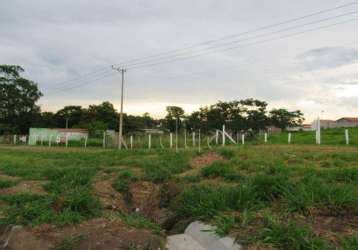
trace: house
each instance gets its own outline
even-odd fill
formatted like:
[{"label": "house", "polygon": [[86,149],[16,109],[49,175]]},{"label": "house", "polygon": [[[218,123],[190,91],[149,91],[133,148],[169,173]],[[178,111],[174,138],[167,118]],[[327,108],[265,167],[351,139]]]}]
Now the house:
[{"label": "house", "polygon": [[339,127],[358,127],[358,117],[345,117],[338,119],[336,122],[336,126]]},{"label": "house", "polygon": [[[327,120],[321,119],[320,122],[320,126],[322,129],[333,128],[337,127],[337,125],[336,121],[332,120]],[[313,121],[315,122],[312,122],[311,126],[311,130],[316,130],[317,126],[317,120]]]},{"label": "house", "polygon": [[312,130],[312,125],[310,124],[302,124],[302,125],[294,127],[291,127],[287,128],[287,131],[293,132],[298,131],[312,131],[313,129]]},{"label": "house", "polygon": [[29,137],[28,144],[31,145],[36,145],[37,142],[42,141],[46,141],[48,142],[50,140],[54,142],[61,143],[59,142],[63,143],[66,141],[66,137],[68,140],[79,141],[87,137],[88,137],[88,129],[72,128],[30,128],[29,133]]}]

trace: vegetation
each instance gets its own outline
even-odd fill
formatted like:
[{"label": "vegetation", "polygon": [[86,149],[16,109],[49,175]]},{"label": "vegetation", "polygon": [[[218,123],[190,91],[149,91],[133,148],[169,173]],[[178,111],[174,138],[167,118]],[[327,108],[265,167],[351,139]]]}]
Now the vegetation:
[{"label": "vegetation", "polygon": [[[353,249],[357,248],[358,194],[358,149],[353,147],[301,146],[288,145],[282,146],[255,145],[245,147],[239,146],[213,149],[225,159],[192,169],[189,162],[199,154],[190,150],[177,153],[163,150],[147,150],[119,151],[89,149],[85,151],[75,149],[53,148],[0,148],[0,171],[2,175],[17,176],[16,183],[6,184],[0,191],[0,201],[3,215],[2,224],[19,224],[31,226],[47,223],[63,226],[80,223],[95,217],[104,217],[108,216],[93,189],[97,176],[115,176],[111,179],[111,185],[122,194],[130,194],[129,184],[137,182],[152,182],[160,191],[158,207],[150,210],[169,211],[175,218],[174,227],[179,226],[188,221],[202,220],[215,226],[214,232],[221,236],[230,235],[236,238],[239,243],[246,245],[270,247],[280,249]],[[125,226],[148,230],[158,235],[163,235],[164,229],[148,213],[134,212],[129,211],[111,212],[111,219],[119,219]],[[1,194],[2,190],[22,182],[24,180],[42,181],[45,193],[27,193]],[[70,247],[78,242],[77,238],[63,240],[59,247]]]}]

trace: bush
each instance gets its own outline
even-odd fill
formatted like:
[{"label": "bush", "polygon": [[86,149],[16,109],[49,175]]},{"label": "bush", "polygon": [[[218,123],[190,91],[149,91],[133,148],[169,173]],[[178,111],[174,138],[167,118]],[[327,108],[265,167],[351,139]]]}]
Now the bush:
[{"label": "bush", "polygon": [[129,184],[138,180],[134,173],[129,170],[124,170],[123,172],[119,173],[119,175],[113,184],[113,188],[120,192],[127,192],[129,188]]},{"label": "bush", "polygon": [[212,178],[221,177],[227,180],[237,180],[241,179],[241,176],[236,173],[232,164],[229,163],[224,161],[216,161],[210,165],[205,167],[201,169],[201,174],[203,177]]}]

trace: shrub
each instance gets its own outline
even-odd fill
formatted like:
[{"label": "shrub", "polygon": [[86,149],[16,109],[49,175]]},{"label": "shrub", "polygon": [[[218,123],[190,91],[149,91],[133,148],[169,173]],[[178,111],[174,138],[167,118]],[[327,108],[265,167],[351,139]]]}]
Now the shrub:
[{"label": "shrub", "polygon": [[17,182],[9,180],[1,180],[0,178],[0,189],[7,188],[11,187],[17,184]]},{"label": "shrub", "polygon": [[209,177],[213,178],[217,177],[221,177],[227,180],[232,180],[232,181],[241,179],[241,176],[235,172],[233,165],[227,162],[223,161],[216,161],[210,165],[203,168],[202,167],[201,173],[203,177]]},{"label": "shrub", "polygon": [[120,192],[128,192],[129,186],[130,183],[133,182],[137,181],[138,179],[132,171],[128,170],[124,170],[124,171],[120,173],[115,181],[112,186],[113,186],[113,188]]}]

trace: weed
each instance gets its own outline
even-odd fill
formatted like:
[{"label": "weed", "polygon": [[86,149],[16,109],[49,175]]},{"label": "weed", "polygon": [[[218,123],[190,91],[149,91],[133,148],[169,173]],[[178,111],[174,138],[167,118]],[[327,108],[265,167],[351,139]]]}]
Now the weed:
[{"label": "weed", "polygon": [[83,235],[75,235],[68,237],[63,240],[55,247],[51,250],[73,250],[77,249],[78,244],[84,239],[85,239],[85,236]]},{"label": "weed", "polygon": [[122,221],[131,227],[141,229],[146,229],[150,230],[154,233],[156,234],[160,234],[161,232],[161,230],[160,226],[152,222],[146,218],[142,215],[138,213],[127,214],[122,212],[119,212],[118,214]]},{"label": "weed", "polygon": [[358,235],[351,235],[353,236],[346,237],[342,240],[341,245],[341,249],[344,250],[354,250],[358,249]]},{"label": "weed", "polygon": [[250,184],[252,186],[260,200],[266,202],[270,202],[281,197],[283,194],[285,189],[291,189],[292,184],[289,181],[287,176],[281,175],[277,176],[261,175],[257,175],[257,176],[253,178]]},{"label": "weed", "polygon": [[13,186],[17,184],[17,182],[9,180],[1,180],[0,178],[0,189],[8,188]]},{"label": "weed", "polygon": [[235,151],[233,149],[227,148],[220,148],[216,150],[219,154],[225,158],[230,160],[231,159],[235,156]]},{"label": "weed", "polygon": [[224,161],[216,161],[210,165],[205,167],[201,169],[201,175],[204,177],[210,178],[221,177],[227,180],[237,180],[241,179],[241,176],[236,173],[232,164],[229,163]]},{"label": "weed", "polygon": [[227,215],[223,214],[225,215],[219,215],[214,218],[214,222],[215,228],[213,231],[219,236],[222,237],[226,236],[235,225],[237,223],[237,219],[235,216],[231,215]]},{"label": "weed", "polygon": [[280,249],[294,249],[301,250],[305,249],[316,250],[327,249],[329,248],[327,244],[313,235],[313,233],[307,228],[301,227],[290,221],[281,222],[275,219],[266,216],[264,224],[265,223],[263,230],[259,234],[258,239],[264,243],[272,245]]},{"label": "weed", "polygon": [[113,184],[113,188],[120,192],[124,192],[124,193],[128,192],[129,188],[129,184],[138,180],[138,179],[132,171],[128,170],[123,170],[125,171],[120,172],[117,178]]}]

